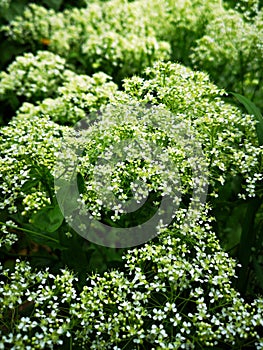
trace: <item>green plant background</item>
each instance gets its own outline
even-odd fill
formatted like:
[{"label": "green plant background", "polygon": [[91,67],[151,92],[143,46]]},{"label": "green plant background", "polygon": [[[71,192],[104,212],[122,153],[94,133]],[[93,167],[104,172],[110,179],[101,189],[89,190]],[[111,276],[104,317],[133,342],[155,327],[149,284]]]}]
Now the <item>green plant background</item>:
[{"label": "green plant background", "polygon": [[[262,79],[263,17],[262,2],[254,0],[224,1],[153,0],[67,1],[42,0],[38,2],[3,0],[0,4],[0,212],[0,339],[1,349],[229,349],[263,349],[262,313],[263,273],[263,208],[262,204],[263,186],[263,156]],[[149,243],[130,249],[113,249],[94,244],[83,239],[66,222],[57,203],[54,185],[54,166],[65,136],[77,122],[87,117],[98,120],[97,130],[91,129],[78,170],[78,185],[86,201],[98,214],[101,208],[97,205],[95,192],[85,190],[94,186],[91,175],[93,167],[101,152],[118,140],[127,139],[143,129],[146,144],[149,139],[171,155],[179,166],[183,189],[181,205],[171,226]],[[105,111],[108,103],[121,108],[138,104],[163,108],[175,115],[174,124],[187,120],[191,124],[202,147],[209,171],[207,202],[193,216],[192,225],[183,225],[192,192],[191,170],[185,161],[185,150],[173,139],[160,130],[148,128],[133,119],[127,108],[123,123],[114,128],[103,124],[98,111]],[[147,215],[154,210],[162,188],[158,177],[151,168],[141,162],[130,161],[112,174],[116,196],[131,196],[131,179],[137,174],[150,175],[148,181],[154,200],[147,207]],[[129,216],[130,224],[138,219]]]}]

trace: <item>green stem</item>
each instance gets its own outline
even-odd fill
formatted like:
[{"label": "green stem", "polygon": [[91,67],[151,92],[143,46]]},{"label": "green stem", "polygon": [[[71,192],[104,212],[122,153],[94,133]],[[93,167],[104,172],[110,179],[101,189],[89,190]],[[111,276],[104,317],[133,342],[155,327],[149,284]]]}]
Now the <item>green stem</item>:
[{"label": "green stem", "polygon": [[0,225],[4,225],[14,229],[19,230],[23,232],[30,233],[46,239],[53,241],[57,243],[59,243],[60,242],[56,239],[52,237],[51,237],[39,232],[37,232],[30,230],[24,228],[18,227],[14,225],[6,223],[0,221]]}]

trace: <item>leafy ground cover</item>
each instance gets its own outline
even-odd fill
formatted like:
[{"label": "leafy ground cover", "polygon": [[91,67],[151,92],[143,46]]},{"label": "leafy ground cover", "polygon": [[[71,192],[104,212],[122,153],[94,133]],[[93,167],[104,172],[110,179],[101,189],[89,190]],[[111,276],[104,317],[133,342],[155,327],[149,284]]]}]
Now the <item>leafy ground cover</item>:
[{"label": "leafy ground cover", "polygon": [[[263,349],[263,210],[262,201],[263,189],[262,46],[263,11],[261,1],[216,1],[160,0],[61,1],[44,0],[37,3],[7,0],[0,3],[1,45],[0,110],[0,349]],[[168,216],[168,223],[151,221],[155,214],[164,211]],[[100,225],[99,230],[84,218],[87,214]],[[133,211],[126,206],[132,202]]]}]

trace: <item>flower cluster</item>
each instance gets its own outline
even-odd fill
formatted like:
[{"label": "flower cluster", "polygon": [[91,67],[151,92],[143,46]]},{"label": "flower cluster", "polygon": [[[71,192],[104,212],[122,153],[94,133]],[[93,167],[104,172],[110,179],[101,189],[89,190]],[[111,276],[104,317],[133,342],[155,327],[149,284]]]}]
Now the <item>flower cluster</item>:
[{"label": "flower cluster", "polygon": [[[164,59],[178,60],[187,65],[209,72],[214,81],[225,88],[234,90],[249,97],[262,107],[261,77],[262,55],[262,7],[259,0],[222,1],[210,0],[205,2],[198,0],[180,0],[175,3],[169,0],[155,1],[144,1],[140,0],[129,2],[121,0],[108,1],[110,2],[92,3],[85,8],[67,10],[58,13],[35,4],[30,4],[25,10],[22,16],[16,17],[8,26],[4,26],[3,30],[10,40],[29,45],[33,52],[44,48],[60,55],[89,74],[101,70],[113,76],[115,81],[120,83],[122,78],[140,73],[144,68],[151,65],[155,60]],[[229,9],[229,2],[233,5],[233,9]]]},{"label": "flower cluster", "polygon": [[[22,16],[16,18],[10,26],[6,26],[5,30],[11,38],[21,43],[29,43],[35,51],[44,45],[50,50],[66,58],[75,64],[80,64],[88,72],[100,69],[109,74],[116,75],[118,82],[125,75],[135,73],[148,66],[153,60],[169,58],[170,47],[168,43],[157,40],[154,29],[154,23],[144,15],[145,7],[142,2],[128,3],[118,0],[99,4],[91,4],[86,8],[66,10],[59,13],[34,4],[29,5]],[[154,15],[157,23],[159,19],[158,15],[162,13],[161,8],[157,6],[159,12]],[[153,13],[150,18],[154,17]]]},{"label": "flower cluster", "polygon": [[[150,193],[155,193],[155,203],[152,203],[153,209],[159,206],[158,196],[170,197],[170,206],[177,207],[180,203],[180,197],[188,195],[193,192],[205,188],[208,175],[207,162],[202,155],[202,149],[185,114],[173,114],[160,106],[149,106],[141,105],[135,100],[130,100],[130,104],[123,104],[109,105],[102,108],[95,123],[89,125],[89,119],[86,120],[85,129],[70,133],[64,137],[62,149],[54,174],[55,178],[63,180],[59,187],[59,180],[57,191],[65,189],[65,181],[70,181],[76,172],[82,175],[85,186],[81,195],[82,205],[86,203],[90,212],[95,219],[102,218],[104,208],[108,208],[107,217],[114,221],[121,219],[121,215],[128,213],[129,206],[125,208],[127,200],[132,198],[138,203],[146,201]],[[150,212],[149,207],[143,209]],[[76,159],[78,164],[75,169]],[[197,204],[199,198],[195,198]]]},{"label": "flower cluster", "polygon": [[255,126],[257,122],[255,118],[244,114],[239,109],[224,101],[222,97],[227,93],[211,83],[207,74],[190,70],[190,69],[177,64],[157,62],[152,68],[148,68],[145,72],[145,78],[133,77],[124,81],[124,88],[126,93],[144,103],[163,104],[175,114],[184,114],[186,119],[191,120],[193,129],[197,131],[198,139],[202,144],[203,150],[209,162],[210,182],[214,191],[211,195],[216,195],[217,188],[225,183],[228,175],[234,176],[240,175],[247,181],[241,185],[246,191],[242,196],[254,197],[257,185],[262,180],[262,169],[261,160],[263,148],[258,145],[257,135]]},{"label": "flower cluster", "polygon": [[47,51],[39,51],[35,56],[31,53],[27,53],[22,56],[18,56],[14,62],[10,64],[6,72],[0,72],[0,93],[1,99],[11,99],[17,97],[17,98],[22,97],[26,100],[35,102],[41,100],[46,97],[53,97],[57,95],[57,88],[66,78],[66,64],[65,60],[59,56]]},{"label": "flower cluster", "polygon": [[168,11],[169,15],[167,23],[162,26],[162,38],[170,43],[172,50],[172,61],[177,61],[182,62],[186,65],[192,65],[190,55],[192,48],[196,46],[196,41],[203,36],[207,25],[209,23],[215,18],[220,17],[223,11],[219,1],[215,0],[204,1],[196,0],[179,0],[175,2],[170,0],[164,1],[169,4]]},{"label": "flower cluster", "polygon": [[[22,2],[15,11],[17,1],[3,0],[0,4],[2,23],[0,31],[9,40],[0,47],[11,47],[0,61],[8,68],[0,74],[1,123],[9,122],[0,128],[0,349],[20,350],[49,349],[107,349],[111,350],[182,349],[263,349],[263,299],[259,296],[257,278],[262,282],[262,208],[263,152],[260,116],[244,114],[225,91],[233,90],[242,93],[262,107],[263,9],[260,0],[207,0],[174,0],[42,1],[38,4]],[[224,238],[224,247],[231,248],[238,243],[239,264],[223,250],[218,238]],[[254,294],[250,300],[245,297],[243,285],[245,281]],[[82,232],[101,238],[98,244]],[[96,230],[96,223],[104,225],[106,233]],[[7,66],[10,58],[29,50]],[[155,215],[161,219],[146,227]],[[115,229],[112,236],[106,234],[109,227]],[[93,223],[82,221],[88,214]],[[188,68],[173,61],[181,62],[195,69]],[[131,237],[131,242],[124,233],[125,229]],[[127,250],[112,247],[134,247]],[[134,245],[133,235],[139,239]],[[218,85],[213,84],[208,74]]]},{"label": "flower cluster", "polygon": [[0,210],[6,209],[10,213],[16,213],[19,206],[20,210],[23,203],[24,210],[24,214],[31,211],[35,211],[51,201],[53,193],[50,193],[53,186],[53,180],[50,174],[55,158],[55,150],[59,151],[61,135],[65,127],[62,127],[49,120],[49,118],[44,116],[41,117],[33,116],[29,119],[22,116],[17,116],[7,126],[0,129],[0,148],[1,152],[0,165],[1,170],[0,179],[0,191],[1,195]]},{"label": "flower cluster", "polygon": [[14,229],[15,229],[17,225],[12,220],[8,220],[4,222],[6,223],[0,222],[0,248],[2,248],[4,247],[8,249],[17,241],[18,241],[18,237]]},{"label": "flower cluster", "polygon": [[260,88],[262,81],[261,69],[262,65],[263,34],[262,27],[263,12],[259,11],[253,20],[248,21],[245,15],[233,10],[229,10],[224,13],[210,22],[207,26],[203,37],[198,40],[191,56],[191,60],[196,68],[207,71],[210,75],[218,84],[226,89],[235,91],[247,96],[248,98],[253,99],[258,106],[262,108],[262,92]]},{"label": "flower cluster", "polygon": [[211,220],[205,208],[198,220],[194,220],[192,225],[185,225],[186,210],[182,210],[178,213],[177,220],[173,227],[159,235],[155,242],[131,250],[123,255],[126,273],[116,270],[88,277],[82,291],[77,291],[76,286],[77,279],[67,270],[62,270],[59,275],[54,276],[47,270],[35,273],[26,262],[17,261],[13,272],[2,270],[2,281],[0,285],[0,297],[1,321],[11,314],[10,323],[3,322],[0,327],[1,337],[0,348],[25,349],[51,349],[70,344],[81,349],[113,349],[118,350],[123,348],[138,349],[154,348],[159,349],[185,349],[223,346],[227,348],[245,347],[253,344],[254,348],[260,349],[262,344],[262,324],[263,300],[258,298],[248,305],[232,287],[232,281],[235,276],[235,261],[222,251],[214,233],[211,229]]},{"label": "flower cluster", "polygon": [[[68,330],[72,328],[71,320],[64,311],[76,297],[76,291],[74,285],[77,280],[72,273],[63,269],[59,275],[54,276],[47,270],[39,272],[32,271],[29,264],[22,261],[16,260],[15,270],[11,273],[1,267],[1,279],[0,288],[1,292],[0,303],[1,307],[0,328],[1,337],[0,348],[21,349],[53,349],[58,347],[63,344],[62,337],[70,337]],[[6,320],[10,318],[17,321],[7,324]]]},{"label": "flower cluster", "polygon": [[117,89],[117,85],[111,81],[111,77],[101,72],[93,74],[92,76],[83,75],[79,75],[72,72],[68,71],[68,75],[69,79],[62,84],[57,89],[57,97],[53,98],[49,97],[38,103],[38,105],[34,105],[30,103],[24,103],[17,112],[17,115],[30,119],[34,116],[40,116],[44,115],[48,117],[59,124],[73,125],[78,121],[86,117],[90,113],[99,110],[100,107],[112,99]]},{"label": "flower cluster", "polygon": [[[8,126],[1,128],[1,169],[0,188],[2,196],[0,207],[14,214],[19,207],[23,216],[31,215],[52,202],[55,196],[53,180],[54,166],[58,157],[63,155],[63,136],[70,135],[73,148],[78,147],[86,150],[78,159],[78,169],[84,180],[84,189],[81,201],[88,205],[93,217],[98,218],[105,214],[112,221],[118,221],[125,212],[122,205],[136,193],[135,200],[142,202],[151,192],[156,194],[150,207],[145,206],[143,216],[159,207],[158,195],[167,195],[173,198],[172,204],[176,207],[180,203],[181,195],[184,202],[201,180],[194,175],[196,165],[202,166],[203,184],[199,183],[200,188],[205,187],[206,177],[210,186],[208,195],[217,197],[219,188],[231,177],[239,176],[241,183],[237,194],[242,198],[255,196],[262,178],[262,166],[260,161],[263,148],[258,146],[257,137],[255,129],[256,121],[250,116],[242,114],[238,108],[224,102],[221,96],[226,93],[210,83],[207,74],[193,71],[177,64],[159,62],[145,71],[145,78],[133,77],[124,81],[124,92],[120,92],[104,73],[97,73],[92,76],[77,75],[69,71],[72,79],[58,87],[58,97],[54,99],[46,99],[36,106],[25,102]],[[100,107],[102,112],[94,117],[98,120],[95,124],[90,113],[86,119],[87,123],[81,135],[72,139],[73,128],[60,126],[50,118],[62,124],[71,124]],[[71,164],[74,159],[66,150],[63,166]],[[119,145],[125,152],[126,160],[120,159],[117,152]],[[137,184],[138,179],[147,184],[147,189]],[[203,162],[198,151],[198,147],[204,152]],[[103,207],[112,208],[109,212],[103,214]],[[107,195],[111,190],[116,197],[113,199]],[[107,108],[102,106],[109,101],[113,104]],[[179,195],[175,193],[173,189],[179,190]],[[115,158],[117,165],[112,163]],[[106,183],[101,179],[108,179]]]}]

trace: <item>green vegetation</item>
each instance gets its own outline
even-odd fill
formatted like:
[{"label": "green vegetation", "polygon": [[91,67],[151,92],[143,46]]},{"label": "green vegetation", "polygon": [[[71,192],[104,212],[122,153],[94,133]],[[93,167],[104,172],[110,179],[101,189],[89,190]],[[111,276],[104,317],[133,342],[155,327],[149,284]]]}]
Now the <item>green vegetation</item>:
[{"label": "green vegetation", "polygon": [[[1,45],[0,102],[0,349],[126,349],[263,349],[263,151],[262,84],[263,12],[261,0],[222,1],[154,0],[65,1],[41,0],[37,5],[26,1],[8,0],[0,2]],[[145,224],[161,210],[164,198],[169,200],[166,210],[170,216],[168,225],[155,227]],[[96,236],[80,213],[117,230],[109,237],[103,232]],[[117,229],[127,230],[138,226],[147,227],[145,237],[121,236]],[[133,198],[136,209],[131,211],[125,207]]]}]

